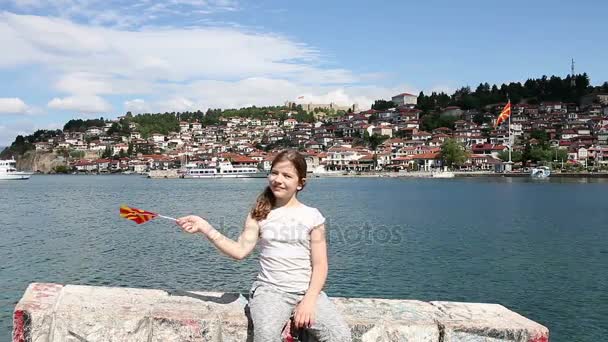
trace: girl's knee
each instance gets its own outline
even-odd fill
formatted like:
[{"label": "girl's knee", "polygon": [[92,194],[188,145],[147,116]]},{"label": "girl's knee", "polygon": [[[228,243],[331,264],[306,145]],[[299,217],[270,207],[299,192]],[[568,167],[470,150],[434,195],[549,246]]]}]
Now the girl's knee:
[{"label": "girl's knee", "polygon": [[314,325],[309,330],[316,340],[320,342],[352,342],[352,339],[350,327],[337,316],[338,320],[330,322],[326,322],[326,324],[318,323]]},{"label": "girl's knee", "polygon": [[254,333],[253,331],[254,342],[281,341],[281,332],[280,328],[265,326],[256,327],[254,326]]}]

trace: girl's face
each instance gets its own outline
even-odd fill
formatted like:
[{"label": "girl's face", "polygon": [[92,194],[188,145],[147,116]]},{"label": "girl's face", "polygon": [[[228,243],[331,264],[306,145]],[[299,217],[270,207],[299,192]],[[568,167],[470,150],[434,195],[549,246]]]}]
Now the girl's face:
[{"label": "girl's face", "polygon": [[276,163],[268,177],[270,188],[276,198],[283,199],[289,199],[297,193],[301,184],[297,171],[290,161],[282,161],[277,163]]}]

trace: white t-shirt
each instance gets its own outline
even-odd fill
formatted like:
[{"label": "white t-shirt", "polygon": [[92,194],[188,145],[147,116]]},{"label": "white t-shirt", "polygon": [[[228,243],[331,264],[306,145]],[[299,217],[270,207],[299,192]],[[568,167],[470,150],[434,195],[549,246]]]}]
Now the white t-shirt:
[{"label": "white t-shirt", "polygon": [[308,288],[312,273],[310,239],[310,231],[326,221],[318,209],[301,204],[296,207],[281,207],[271,210],[266,219],[259,222],[260,230],[260,239],[259,243],[260,251],[260,270],[257,277],[258,280],[272,285],[285,292],[300,293],[305,293]]}]

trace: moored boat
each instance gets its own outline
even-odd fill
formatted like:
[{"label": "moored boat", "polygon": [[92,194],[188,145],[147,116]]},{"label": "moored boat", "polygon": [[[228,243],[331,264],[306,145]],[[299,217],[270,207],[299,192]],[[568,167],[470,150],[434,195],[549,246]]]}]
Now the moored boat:
[{"label": "moored boat", "polygon": [[25,172],[17,171],[16,166],[16,162],[13,158],[9,160],[0,160],[0,180],[22,180],[29,179],[33,173],[29,172]]},{"label": "moored boat", "polygon": [[533,178],[547,178],[549,177],[551,173],[549,168],[545,166],[538,166],[540,167],[532,168],[531,171],[530,176]]},{"label": "moored boat", "polygon": [[267,173],[255,167],[235,167],[229,162],[221,162],[215,167],[212,166],[203,168],[193,167],[187,167],[181,174],[181,178],[263,178],[267,177]]}]

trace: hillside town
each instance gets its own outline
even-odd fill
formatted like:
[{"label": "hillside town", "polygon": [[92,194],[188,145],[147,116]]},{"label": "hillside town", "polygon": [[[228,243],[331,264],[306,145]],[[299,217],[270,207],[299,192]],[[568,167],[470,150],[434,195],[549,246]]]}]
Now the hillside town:
[{"label": "hillside town", "polygon": [[[507,122],[495,128],[493,123],[505,102],[486,106],[485,111],[464,110],[456,106],[441,108],[440,116],[454,118],[453,127],[438,127],[429,131],[422,130],[421,110],[417,108],[417,95],[403,93],[391,97],[395,107],[382,110],[373,109],[358,111],[356,105],[340,108],[334,104],[307,104],[302,106],[304,111],[314,114],[314,122],[298,122],[292,103],[286,103],[282,119],[269,114],[267,118],[221,117],[218,124],[205,125],[197,121],[179,121],[179,130],[167,134],[153,133],[143,136],[134,122],[129,123],[129,134],[108,133],[114,123],[124,122],[125,116],[106,121],[102,127],[90,127],[84,131],[64,131],[59,135],[35,143],[36,152],[61,152],[68,156],[68,171],[78,173],[144,173],[154,170],[181,169],[187,164],[202,167],[210,167],[221,161],[229,161],[234,166],[256,166],[262,170],[269,170],[272,157],[283,148],[297,148],[307,156],[309,171],[379,172],[386,171],[430,171],[443,169],[445,165],[440,146],[449,138],[463,145],[467,152],[466,162],[452,166],[462,171],[505,172],[505,156],[510,144]],[[592,165],[600,168],[608,164],[608,93],[586,95],[579,103],[543,102],[536,104],[513,104],[510,120],[513,154],[541,143],[532,133],[545,132],[549,146],[557,151],[553,162],[559,162],[560,167],[575,166],[585,168]],[[339,115],[326,115],[339,109]],[[381,137],[375,144],[370,137]],[[514,170],[522,166],[521,162],[515,164]],[[483,123],[475,122],[481,115]]]}]

